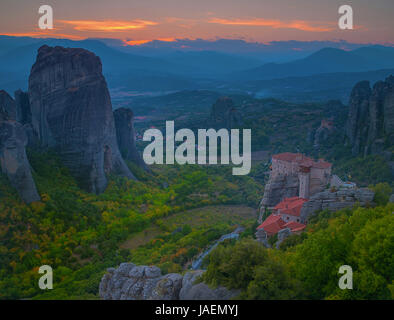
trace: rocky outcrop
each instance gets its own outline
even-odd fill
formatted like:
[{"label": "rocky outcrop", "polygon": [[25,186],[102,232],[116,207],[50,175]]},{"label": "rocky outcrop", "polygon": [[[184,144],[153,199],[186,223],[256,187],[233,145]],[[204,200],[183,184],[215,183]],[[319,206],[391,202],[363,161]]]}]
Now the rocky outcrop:
[{"label": "rocky outcrop", "polygon": [[134,179],[133,175],[125,164],[118,149],[115,127],[110,98],[106,82],[102,74],[102,66],[99,58],[87,50],[75,48],[51,47],[44,45],[38,51],[38,56],[31,70],[29,81],[29,97],[32,119],[32,125],[42,146],[56,148],[64,164],[70,169],[70,173],[76,178],[82,188],[90,192],[100,193],[104,190],[107,184],[106,174],[115,173]]},{"label": "rocky outcrop", "polygon": [[[268,242],[268,236],[264,228],[258,228],[255,234],[256,238],[256,240],[262,244],[266,247],[269,248],[271,247],[269,243]],[[263,223],[261,218],[261,223],[259,220],[259,224]]]},{"label": "rocky outcrop", "polygon": [[319,127],[316,131],[314,135],[314,139],[313,146],[317,148],[322,144],[327,141],[330,136],[334,133],[335,133],[335,129],[332,118],[328,120],[324,119],[323,119]]},{"label": "rocky outcrop", "polygon": [[213,104],[211,112],[211,123],[214,128],[228,128],[226,129],[236,128],[240,126],[242,121],[239,112],[235,106],[232,99],[228,97],[221,97]]},{"label": "rocky outcrop", "polygon": [[299,192],[299,180],[298,175],[278,175],[274,177],[271,176],[264,189],[264,195],[262,201],[261,199],[260,208],[272,207],[278,204],[283,198],[287,198],[291,197],[298,196]]},{"label": "rocky outcrop", "polygon": [[174,300],[178,298],[182,283],[182,276],[178,274],[168,274],[162,277],[160,269],[156,267],[140,266],[136,266],[131,263],[122,263],[117,269],[111,268],[108,271],[102,278],[99,288],[99,294],[102,299],[109,300]]},{"label": "rocky outcrop", "polygon": [[281,230],[280,230],[277,235],[278,239],[275,244],[275,245],[278,250],[280,246],[283,241],[287,238],[293,234],[290,228],[285,228]]},{"label": "rocky outcrop", "polygon": [[27,137],[21,124],[13,120],[8,120],[6,121],[0,121],[0,158],[1,170],[8,178],[11,184],[18,192],[21,198],[27,203],[40,200],[34,181],[32,177],[30,165],[26,155],[25,148],[27,141]]},{"label": "rocky outcrop", "polygon": [[135,134],[133,122],[133,114],[132,110],[124,108],[120,108],[114,111],[114,116],[116,131],[117,140],[120,151],[124,159],[132,161],[140,167],[146,169],[146,165],[136,147]]},{"label": "rocky outcrop", "polygon": [[29,97],[28,93],[21,90],[17,90],[15,93],[16,111],[16,115],[17,121],[23,125],[27,124],[31,124],[32,120],[31,110],[30,106]]},{"label": "rocky outcrop", "polygon": [[99,288],[99,296],[105,300],[201,300],[224,300],[232,298],[240,292],[236,291],[230,291],[223,287],[212,289],[203,283],[195,283],[198,277],[200,277],[204,271],[198,270],[186,273],[185,276],[179,274],[173,273],[162,275],[160,269],[154,266],[150,267],[146,266],[137,266],[131,263],[122,263],[117,269],[113,268],[108,269],[106,273],[101,280]]},{"label": "rocky outcrop", "polygon": [[351,147],[353,155],[359,155],[378,154],[383,152],[387,145],[391,145],[394,138],[394,77],[390,76],[384,81],[380,81],[375,84],[372,91],[368,81],[363,81],[356,84],[352,91],[349,103],[349,110],[346,128],[346,136]]},{"label": "rocky outcrop", "polygon": [[2,90],[0,90],[0,120],[16,120],[16,105],[14,100],[6,91]]},{"label": "rocky outcrop", "polygon": [[356,188],[352,189],[341,189],[337,191],[333,191],[327,190],[316,194],[311,197],[303,206],[301,210],[300,217],[302,221],[307,221],[309,217],[316,213],[318,211],[327,209],[328,211],[334,212],[344,208],[352,207],[357,204],[364,206],[372,203],[374,198],[374,192],[367,188]]},{"label": "rocky outcrop", "polygon": [[27,146],[33,148],[39,146],[39,142],[38,137],[32,126],[32,117],[28,93],[18,89],[15,93],[16,111],[16,116],[19,123],[23,125],[24,130],[27,136],[28,140]]},{"label": "rocky outcrop", "polygon": [[179,297],[180,300],[229,300],[234,297],[240,294],[240,292],[236,290],[229,290],[224,287],[211,288],[206,284],[202,282],[198,282],[197,279],[205,272],[202,270],[197,270],[186,273],[184,277],[183,276],[182,287]]}]

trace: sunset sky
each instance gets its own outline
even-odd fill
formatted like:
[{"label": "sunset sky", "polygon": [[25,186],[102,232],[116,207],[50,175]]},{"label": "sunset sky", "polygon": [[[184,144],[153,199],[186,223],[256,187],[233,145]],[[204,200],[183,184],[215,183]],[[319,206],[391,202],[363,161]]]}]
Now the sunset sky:
[{"label": "sunset sky", "polygon": [[[90,38],[118,38],[130,45],[137,45],[155,39],[166,41],[185,38],[214,40],[219,38],[234,39],[243,39],[247,41],[267,42],[285,40],[343,40],[360,43],[394,43],[394,0],[356,0],[350,1],[338,0],[191,0],[56,0],[0,0],[0,34],[7,35],[79,39]],[[344,4],[350,4],[354,12],[355,30],[339,30],[338,25],[338,7]],[[54,30],[38,30],[39,7],[44,4],[51,5],[54,11]]]}]

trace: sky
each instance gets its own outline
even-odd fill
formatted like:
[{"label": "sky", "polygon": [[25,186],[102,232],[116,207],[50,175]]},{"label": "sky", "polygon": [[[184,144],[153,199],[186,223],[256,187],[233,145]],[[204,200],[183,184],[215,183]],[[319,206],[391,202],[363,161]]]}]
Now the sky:
[{"label": "sky", "polygon": [[[357,43],[394,43],[394,0],[216,0],[67,0],[0,0],[0,34],[6,35],[78,39],[93,38],[113,38],[122,40],[125,45],[139,45],[152,40],[173,41],[177,39],[204,39],[208,40],[225,39],[241,39],[251,42],[267,43],[274,41],[297,40],[301,41],[326,40],[332,41],[341,40]],[[51,5],[54,13],[54,30],[39,30],[38,25],[39,15],[38,10],[42,4]],[[351,5],[354,13],[354,30],[340,30],[338,26],[339,13],[338,8],[343,4]]]}]

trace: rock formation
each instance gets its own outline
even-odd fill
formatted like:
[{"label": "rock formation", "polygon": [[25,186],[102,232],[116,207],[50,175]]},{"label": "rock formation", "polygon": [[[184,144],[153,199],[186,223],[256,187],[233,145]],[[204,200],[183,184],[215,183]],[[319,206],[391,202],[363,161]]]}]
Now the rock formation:
[{"label": "rock formation", "polygon": [[241,117],[238,111],[234,105],[233,100],[228,97],[221,97],[213,104],[211,112],[211,121],[214,128],[225,128],[230,129],[239,127],[241,123]]},{"label": "rock formation", "polygon": [[300,215],[301,220],[307,221],[309,217],[317,212],[317,211],[326,209],[332,212],[334,212],[344,208],[353,207],[356,203],[362,206],[366,205],[371,204],[374,198],[374,192],[367,188],[360,188],[346,189],[344,188],[333,192],[329,190],[324,191],[316,194],[311,197],[308,202],[304,203]]},{"label": "rock formation", "polygon": [[11,184],[18,192],[21,198],[27,203],[40,200],[34,181],[32,177],[30,165],[26,155],[25,148],[27,141],[27,137],[21,124],[13,120],[1,121],[0,119],[0,162],[2,171],[8,178]]},{"label": "rock formation", "polygon": [[16,116],[19,123],[23,125],[24,130],[27,136],[28,140],[27,146],[33,148],[39,146],[39,142],[38,137],[32,126],[32,117],[28,93],[18,89],[15,93],[16,111]]},{"label": "rock formation", "polygon": [[184,276],[174,273],[162,275],[160,269],[154,266],[150,267],[146,266],[137,266],[131,263],[122,263],[117,269],[113,268],[108,269],[106,274],[103,277],[100,283],[99,292],[100,297],[105,300],[201,300],[224,300],[232,298],[240,292],[236,291],[230,291],[225,288],[221,287],[214,289],[209,288],[205,283],[194,283],[197,279],[205,271],[199,270],[189,272]]},{"label": "rock formation", "polygon": [[17,121],[23,125],[27,124],[31,124],[32,120],[31,110],[30,106],[29,97],[28,93],[21,90],[17,90],[15,93],[16,111],[16,117]]},{"label": "rock formation", "polygon": [[314,139],[313,143],[314,147],[318,147],[323,143],[335,132],[335,128],[332,119],[327,120],[323,119],[321,122],[321,124],[314,134]]},{"label": "rock formation", "polygon": [[181,300],[229,300],[235,296],[239,295],[240,291],[236,290],[229,290],[224,287],[220,286],[216,288],[212,289],[206,284],[202,282],[198,282],[197,279],[206,271],[202,270],[194,270],[196,271],[191,271],[185,274],[182,281],[182,287],[180,291],[179,298]]},{"label": "rock formation", "polygon": [[116,131],[117,140],[120,151],[124,159],[132,161],[140,167],[146,169],[146,165],[138,151],[136,147],[135,134],[133,122],[133,114],[132,110],[124,108],[120,108],[114,111],[114,116]]},{"label": "rock formation", "polygon": [[280,230],[277,235],[278,239],[275,244],[275,245],[278,250],[280,246],[283,241],[287,238],[293,234],[290,228],[287,228]]},{"label": "rock formation", "polygon": [[90,192],[100,193],[104,190],[107,184],[106,174],[113,172],[135,179],[125,164],[118,149],[115,127],[110,98],[106,82],[102,74],[102,66],[99,58],[87,50],[75,48],[51,47],[44,45],[38,51],[38,56],[31,70],[29,81],[29,97],[32,119],[32,125],[42,146],[47,147],[54,147],[59,153],[64,164],[69,168],[71,173],[77,180],[82,188]]},{"label": "rock formation", "polygon": [[259,207],[272,207],[279,203],[283,198],[288,198],[300,195],[299,194],[299,179],[298,175],[294,174],[290,175],[286,175],[278,175],[274,177],[271,176],[264,189],[264,194]]},{"label": "rock formation", "polygon": [[[268,241],[268,236],[264,228],[259,228],[261,229],[257,229],[256,234],[255,232],[256,240],[259,242],[265,246],[265,247],[270,248],[271,246]],[[260,223],[263,221],[259,222]]]},{"label": "rock formation", "polygon": [[0,120],[16,120],[16,105],[14,100],[6,91],[2,90],[0,90]]},{"label": "rock formation", "polygon": [[112,268],[108,269],[108,273],[105,274],[102,279],[99,288],[99,294],[102,299],[109,300],[173,300],[178,298],[182,284],[182,276],[178,274],[168,274],[164,276],[161,275],[161,271],[158,267],[136,266],[131,263],[123,263],[116,269]]},{"label": "rock formation", "polygon": [[390,76],[384,81],[380,81],[375,84],[372,91],[368,81],[364,81],[357,83],[353,89],[350,97],[348,118],[346,126],[346,136],[351,147],[353,155],[364,155],[382,153],[386,146],[392,144],[394,137],[394,76]]}]

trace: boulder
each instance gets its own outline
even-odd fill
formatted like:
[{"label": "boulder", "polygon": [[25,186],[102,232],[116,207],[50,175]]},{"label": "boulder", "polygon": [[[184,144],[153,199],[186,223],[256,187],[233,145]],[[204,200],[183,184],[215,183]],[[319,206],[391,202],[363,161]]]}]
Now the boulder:
[{"label": "boulder", "polygon": [[182,276],[178,274],[169,274],[162,276],[160,269],[156,267],[140,266],[136,266],[131,263],[122,263],[117,269],[111,268],[103,277],[100,283],[99,290],[99,294],[102,299],[109,300],[174,300],[179,298],[179,293],[182,283]]},{"label": "boulder", "polygon": [[99,193],[103,192],[107,184],[107,174],[112,173],[119,174],[135,180],[135,178],[123,161],[118,147],[110,97],[106,82],[102,73],[102,65],[99,57],[86,50],[77,48],[51,47],[44,45],[39,50],[29,78],[29,98],[32,120],[32,126],[42,146],[56,148],[63,162],[67,166],[82,188],[89,192]]},{"label": "boulder", "polygon": [[196,280],[203,274],[204,270],[199,270],[188,272],[183,276],[179,274],[173,273],[162,275],[160,269],[154,266],[136,266],[131,263],[122,263],[117,269],[113,268],[108,269],[106,274],[103,276],[99,286],[99,296],[105,300],[201,300],[226,300],[234,297],[239,294],[239,291],[233,290],[229,290],[223,287],[211,288],[204,283],[196,283]]}]

